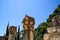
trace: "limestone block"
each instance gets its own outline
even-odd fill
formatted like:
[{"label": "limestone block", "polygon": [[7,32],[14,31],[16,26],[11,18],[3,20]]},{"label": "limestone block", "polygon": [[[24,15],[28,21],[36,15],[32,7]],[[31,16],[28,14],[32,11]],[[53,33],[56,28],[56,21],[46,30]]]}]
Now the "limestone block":
[{"label": "limestone block", "polygon": [[44,40],[49,40],[49,34],[44,34]]},{"label": "limestone block", "polygon": [[57,27],[57,33],[60,33],[60,27]]},{"label": "limestone block", "polygon": [[57,35],[54,36],[54,37],[49,40],[60,40],[60,37],[56,37]]},{"label": "limestone block", "polygon": [[47,28],[48,33],[52,33],[56,32],[56,27],[51,27]]}]

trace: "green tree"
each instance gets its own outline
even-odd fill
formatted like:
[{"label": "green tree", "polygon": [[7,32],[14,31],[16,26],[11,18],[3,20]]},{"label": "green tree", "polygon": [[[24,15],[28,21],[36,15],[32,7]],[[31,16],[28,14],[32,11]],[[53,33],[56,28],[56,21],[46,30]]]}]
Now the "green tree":
[{"label": "green tree", "polygon": [[20,40],[20,25],[18,28],[17,36],[17,40]]},{"label": "green tree", "polygon": [[10,35],[9,34],[9,28],[8,30],[9,26],[9,21],[7,27],[6,32],[6,36]]}]

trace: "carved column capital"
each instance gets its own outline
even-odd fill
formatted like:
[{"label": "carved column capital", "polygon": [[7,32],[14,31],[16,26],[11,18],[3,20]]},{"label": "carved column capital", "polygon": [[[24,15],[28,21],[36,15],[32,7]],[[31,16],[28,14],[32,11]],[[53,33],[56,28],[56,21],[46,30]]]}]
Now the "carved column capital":
[{"label": "carved column capital", "polygon": [[14,26],[10,26],[9,29],[9,34],[15,34],[16,30],[16,27]]}]

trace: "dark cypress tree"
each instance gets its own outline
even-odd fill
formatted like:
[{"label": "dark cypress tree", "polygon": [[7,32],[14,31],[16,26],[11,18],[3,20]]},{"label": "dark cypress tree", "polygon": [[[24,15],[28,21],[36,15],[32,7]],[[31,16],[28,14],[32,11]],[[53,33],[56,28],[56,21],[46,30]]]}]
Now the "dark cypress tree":
[{"label": "dark cypress tree", "polygon": [[6,32],[6,36],[10,35],[9,34],[9,29],[8,31],[9,25],[9,21],[7,27]]},{"label": "dark cypress tree", "polygon": [[20,25],[18,28],[17,39],[18,40],[20,40]]}]

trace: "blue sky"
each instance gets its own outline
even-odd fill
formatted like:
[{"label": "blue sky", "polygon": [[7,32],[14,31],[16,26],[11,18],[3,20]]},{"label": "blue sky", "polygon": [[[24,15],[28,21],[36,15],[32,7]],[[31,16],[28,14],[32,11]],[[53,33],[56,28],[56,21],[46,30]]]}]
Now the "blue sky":
[{"label": "blue sky", "polygon": [[22,30],[23,29],[22,26],[22,21],[26,14],[30,16],[35,18],[35,28],[41,23],[46,21],[46,20],[51,13],[53,13],[53,12],[58,5],[59,3],[60,5],[60,0],[0,0],[0,34],[1,36],[5,34],[6,28],[9,21],[10,27],[12,25],[16,26],[20,25],[20,29]]}]

